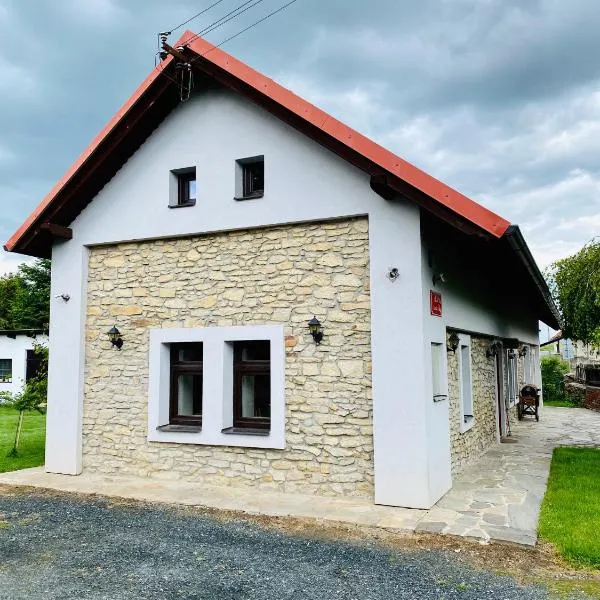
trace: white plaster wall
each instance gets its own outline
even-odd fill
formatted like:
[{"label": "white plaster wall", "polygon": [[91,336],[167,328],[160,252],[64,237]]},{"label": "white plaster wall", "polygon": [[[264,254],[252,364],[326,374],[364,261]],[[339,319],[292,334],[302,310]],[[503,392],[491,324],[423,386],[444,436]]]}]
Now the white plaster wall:
[{"label": "white plaster wall", "polygon": [[[71,301],[53,300],[51,321],[54,334],[50,363],[48,431],[46,469],[51,472],[78,474],[81,470],[81,421],[84,354],[83,350],[87,245],[176,236],[368,214],[370,233],[374,427],[375,449],[375,502],[385,504],[428,508],[436,498],[430,496],[427,454],[426,411],[423,403],[425,380],[422,355],[413,349],[422,345],[420,213],[415,206],[406,202],[387,202],[370,190],[368,176],[244,99],[229,91],[214,89],[199,95],[173,112],[73,223],[73,240],[54,245],[52,294],[69,293]],[[265,197],[257,200],[235,201],[235,159],[258,155],[265,155]],[[197,202],[194,207],[169,209],[169,170],[193,166],[197,166]],[[388,269],[395,266],[400,270],[400,279],[392,284],[386,276]]]},{"label": "white plaster wall", "polygon": [[5,335],[0,335],[0,359],[12,359],[12,383],[0,383],[0,392],[8,392],[15,395],[21,391],[25,382],[26,372],[26,362],[27,350],[32,350],[35,342],[43,345],[48,346],[48,337],[43,335],[37,335],[35,340],[29,336],[20,334],[13,339]]},{"label": "white plaster wall", "polygon": [[[460,273],[460,281],[433,284],[434,271],[429,263],[429,248],[426,240],[422,240],[421,270],[422,274],[422,293],[421,297],[424,338],[422,343],[425,367],[429,370],[431,363],[431,342],[443,343],[445,349],[447,327],[499,337],[518,338],[535,346],[539,344],[537,315],[525,313],[516,291],[514,300],[499,307],[493,295],[481,289],[479,276],[459,262],[453,265],[449,255],[444,255],[444,266],[454,273]],[[451,470],[449,400],[433,403],[432,398],[432,381],[427,377],[425,398],[427,413],[427,454],[429,462],[429,496],[438,498],[448,491],[452,485]],[[430,294],[432,290],[442,294],[442,317],[432,316],[430,309]],[[444,240],[437,238],[435,246],[443,248]],[[475,298],[468,290],[477,287],[479,291]]]}]

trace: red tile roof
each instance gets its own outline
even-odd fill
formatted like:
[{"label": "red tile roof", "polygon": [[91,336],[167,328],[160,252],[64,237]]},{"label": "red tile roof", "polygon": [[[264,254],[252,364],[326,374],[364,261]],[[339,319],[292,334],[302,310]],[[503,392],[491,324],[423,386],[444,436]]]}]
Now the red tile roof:
[{"label": "red tile roof", "polygon": [[[230,87],[246,95],[278,116],[374,176],[381,177],[396,193],[401,190],[431,210],[465,222],[482,233],[499,238],[507,231],[510,223],[486,208],[438,180],[364,136],[255,70],[201,38],[195,38],[186,47],[186,55],[195,67]],[[155,68],[32,213],[5,244],[5,250],[39,254],[41,246],[48,254],[51,241],[48,237],[36,241],[36,237],[46,235],[41,225],[52,221],[67,226],[91,198],[82,199],[81,194],[69,188],[79,189],[79,179],[86,178],[86,170],[98,170],[99,165],[106,157],[101,154],[101,146],[122,127],[129,129],[128,118],[142,102],[148,100],[151,107],[154,98],[165,90],[165,77]],[[176,48],[193,36],[193,32],[186,31],[175,45]],[[173,59],[170,55],[162,64],[163,69],[168,69]]]}]

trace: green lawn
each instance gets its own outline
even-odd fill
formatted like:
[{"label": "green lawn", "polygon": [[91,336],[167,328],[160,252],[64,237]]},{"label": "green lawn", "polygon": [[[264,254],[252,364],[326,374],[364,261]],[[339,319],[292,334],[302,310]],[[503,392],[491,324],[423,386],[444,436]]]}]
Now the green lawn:
[{"label": "green lawn", "polygon": [[592,448],[556,448],[554,451],[547,491],[542,504],[539,526],[539,535],[555,545],[561,554],[569,561],[578,566],[600,568],[600,449]]},{"label": "green lawn", "polygon": [[25,414],[18,457],[6,457],[12,448],[18,417],[18,412],[5,406],[0,406],[0,473],[15,470],[42,465],[44,461],[45,433],[45,415],[35,412],[29,412]]},{"label": "green lawn", "polygon": [[565,407],[577,407],[578,405],[566,398],[564,399],[558,399],[548,400],[544,399],[544,406]]}]

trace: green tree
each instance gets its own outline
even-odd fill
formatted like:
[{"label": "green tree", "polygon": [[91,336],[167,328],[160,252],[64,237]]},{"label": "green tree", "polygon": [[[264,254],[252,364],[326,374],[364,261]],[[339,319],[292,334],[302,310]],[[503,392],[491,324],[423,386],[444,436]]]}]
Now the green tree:
[{"label": "green tree", "polygon": [[12,311],[17,295],[21,295],[21,291],[24,286],[22,278],[17,273],[12,273],[0,277],[0,329],[14,329]]},{"label": "green tree", "polygon": [[541,358],[541,371],[544,396],[545,400],[562,400],[565,398],[564,377],[570,370],[569,364],[561,359],[559,356],[545,356]]},{"label": "green tree", "polygon": [[32,264],[21,264],[16,275],[22,283],[17,286],[10,305],[9,320],[11,328],[18,329],[48,329],[49,320],[50,282],[51,262],[47,259],[38,259]]},{"label": "green tree", "polygon": [[34,351],[40,358],[40,364],[36,375],[26,382],[21,392],[13,395],[8,392],[2,392],[1,395],[4,400],[12,405],[19,413],[13,446],[8,456],[12,457],[17,456],[19,447],[23,423],[26,412],[36,411],[41,413],[45,412],[47,401],[48,354],[48,349],[44,346],[34,342]]},{"label": "green tree", "polygon": [[554,263],[548,273],[549,284],[563,317],[563,333],[564,337],[600,346],[600,237],[586,244],[577,254]]}]

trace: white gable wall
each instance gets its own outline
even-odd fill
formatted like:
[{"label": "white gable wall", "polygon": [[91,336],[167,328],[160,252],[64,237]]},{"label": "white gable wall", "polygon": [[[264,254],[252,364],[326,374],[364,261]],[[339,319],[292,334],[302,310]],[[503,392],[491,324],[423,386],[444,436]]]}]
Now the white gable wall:
[{"label": "white gable wall", "polygon": [[[186,235],[360,215],[369,216],[372,331],[374,430],[375,448],[375,502],[385,504],[428,508],[437,498],[430,493],[425,395],[425,374],[421,352],[414,352],[423,342],[420,224],[419,208],[407,202],[387,202],[370,190],[368,176],[240,96],[217,88],[205,91],[175,110],[72,224],[73,240],[55,243],[53,254],[51,335],[53,339],[50,362],[48,432],[46,469],[51,472],[78,474],[81,470],[81,426],[83,399],[84,337],[87,249],[90,245]],[[260,200],[235,201],[235,159],[265,155],[265,196]],[[197,201],[194,207],[169,209],[169,170],[194,166],[197,170]],[[391,266],[399,269],[400,278],[392,283],[386,276]],[[64,292],[72,296],[68,303],[53,297]],[[127,329],[121,328],[127,344]]]}]

